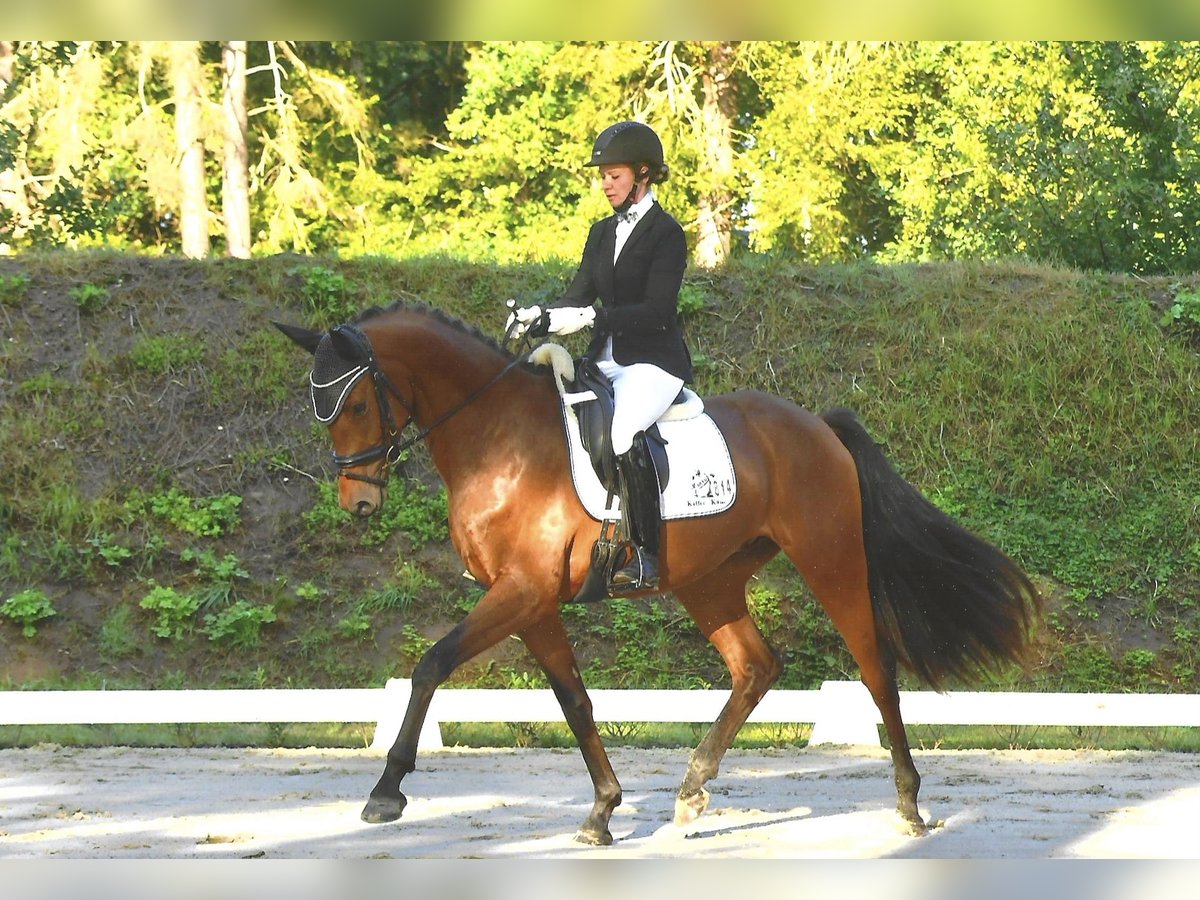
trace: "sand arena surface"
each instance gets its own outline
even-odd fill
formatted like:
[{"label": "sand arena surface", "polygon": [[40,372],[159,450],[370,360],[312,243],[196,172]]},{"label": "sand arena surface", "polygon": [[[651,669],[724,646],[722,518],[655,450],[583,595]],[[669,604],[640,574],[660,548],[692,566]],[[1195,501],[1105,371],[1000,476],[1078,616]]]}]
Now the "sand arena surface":
[{"label": "sand arena surface", "polygon": [[443,750],[424,753],[403,786],[411,802],[398,824],[366,825],[357,816],[382,767],[382,755],[366,750],[306,750],[71,748],[0,749],[0,858],[272,858],[753,858],[1200,858],[1196,813],[1200,806],[1200,754],[1087,751],[924,751],[913,754],[923,778],[920,811],[938,825],[923,838],[908,835],[896,813],[891,761],[885,750],[839,748],[731,751],[713,783],[710,811],[686,829],[673,826],[674,797],[690,751],[615,749],[610,753],[625,795],[612,820],[613,847],[593,849],[571,839],[591,806],[591,784],[576,750]]}]

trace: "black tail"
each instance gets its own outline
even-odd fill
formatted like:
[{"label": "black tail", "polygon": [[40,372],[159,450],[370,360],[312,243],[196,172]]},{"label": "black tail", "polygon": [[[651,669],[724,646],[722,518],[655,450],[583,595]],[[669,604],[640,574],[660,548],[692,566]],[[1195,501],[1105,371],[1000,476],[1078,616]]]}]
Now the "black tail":
[{"label": "black tail", "polygon": [[1033,623],[1041,611],[1041,597],[1025,573],[1000,550],[966,530],[938,509],[898,474],[851,410],[838,407],[821,415],[855,459],[862,497],[863,527],[871,595],[879,634],[899,662],[932,687],[941,688],[949,677],[969,681],[1003,663],[1020,661]]}]

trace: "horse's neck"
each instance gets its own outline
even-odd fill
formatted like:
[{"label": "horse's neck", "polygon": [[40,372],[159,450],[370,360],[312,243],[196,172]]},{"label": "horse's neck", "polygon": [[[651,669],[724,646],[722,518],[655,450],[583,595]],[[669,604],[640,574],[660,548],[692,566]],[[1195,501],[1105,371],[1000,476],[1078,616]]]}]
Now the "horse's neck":
[{"label": "horse's neck", "polygon": [[547,424],[555,427],[553,396],[547,384],[517,367],[504,371],[507,362],[490,353],[470,358],[456,357],[431,352],[429,361],[414,372],[419,427],[426,428],[438,422],[427,438],[430,454],[444,481],[452,490],[459,479],[475,477],[495,464],[496,460],[521,455],[525,446],[544,444]]}]

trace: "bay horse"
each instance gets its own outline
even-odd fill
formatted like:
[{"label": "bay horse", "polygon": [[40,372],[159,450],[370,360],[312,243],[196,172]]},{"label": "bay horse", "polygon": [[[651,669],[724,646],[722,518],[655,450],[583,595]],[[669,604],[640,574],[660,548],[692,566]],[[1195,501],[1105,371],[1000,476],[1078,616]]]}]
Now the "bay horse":
[{"label": "bay horse", "polygon": [[[1019,661],[1042,602],[1028,576],[1002,552],[949,519],[900,476],[851,411],[837,408],[818,416],[780,397],[749,389],[705,399],[706,410],[724,434],[735,468],[739,493],[730,509],[710,517],[667,521],[663,536],[659,593],[673,593],[724,660],[733,682],[729,699],[692,754],[676,798],[675,821],[684,825],[705,812],[709,795],[706,788],[743,723],[783,670],[781,660],[760,634],[746,607],[748,579],[781,551],[795,565],[843,638],[880,713],[889,739],[900,815],[915,835],[926,831],[917,803],[920,782],[898,707],[897,664],[936,689],[951,679],[969,681],[1002,664]],[[361,815],[366,822],[394,822],[408,804],[400,783],[415,768],[418,739],[433,693],[458,667],[512,634],[520,638],[546,674],[583,757],[594,788],[594,804],[575,838],[587,844],[611,844],[610,819],[622,790],[602,743],[559,609],[581,590],[601,524],[586,513],[573,488],[555,380],[472,327],[431,307],[397,304],[325,332],[275,323],[292,340],[314,355],[313,406],[332,436],[341,507],[356,516],[369,517],[383,505],[389,469],[404,448],[423,438],[449,495],[449,535],[466,568],[487,591],[475,607],[422,656],[411,675],[412,691],[401,729]],[[419,432],[400,441],[409,424]]]}]

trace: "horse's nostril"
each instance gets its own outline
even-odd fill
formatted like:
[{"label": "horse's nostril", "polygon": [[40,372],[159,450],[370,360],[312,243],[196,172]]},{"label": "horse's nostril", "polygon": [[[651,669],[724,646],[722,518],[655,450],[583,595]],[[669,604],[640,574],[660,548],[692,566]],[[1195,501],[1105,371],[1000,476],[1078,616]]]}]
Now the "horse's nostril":
[{"label": "horse's nostril", "polygon": [[360,500],[357,505],[356,510],[356,514],[361,517],[367,517],[373,514],[375,510],[375,505],[369,501],[365,500]]}]

